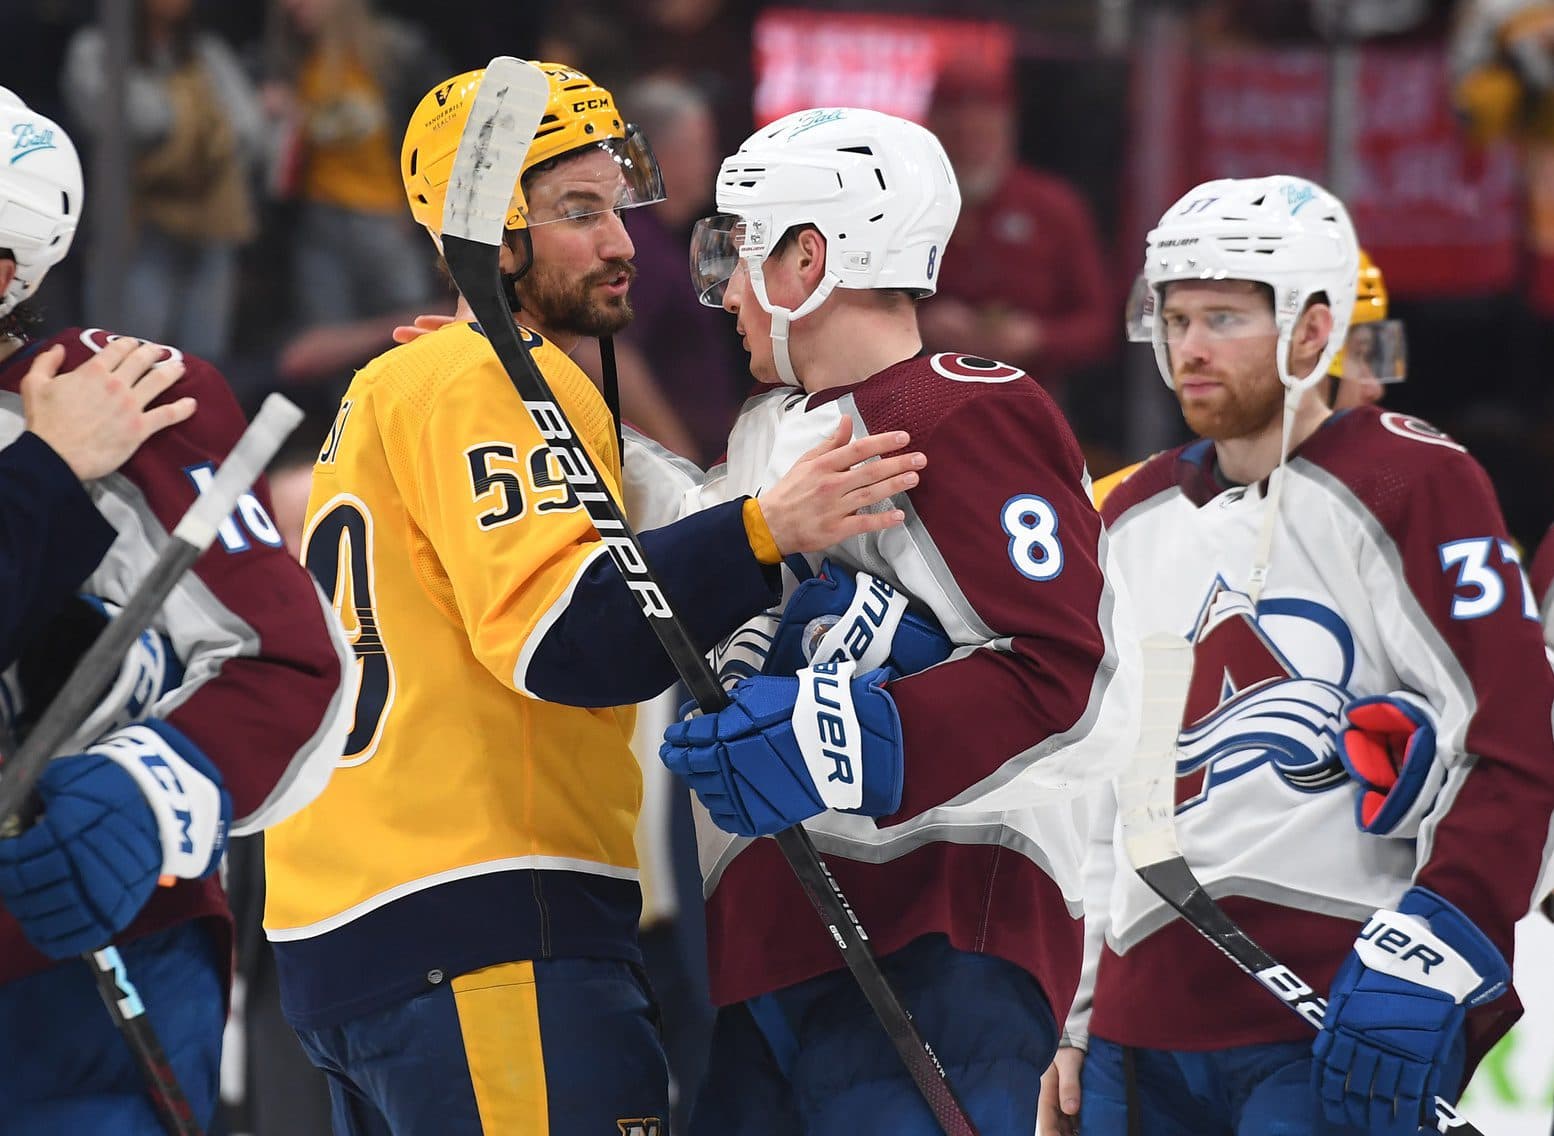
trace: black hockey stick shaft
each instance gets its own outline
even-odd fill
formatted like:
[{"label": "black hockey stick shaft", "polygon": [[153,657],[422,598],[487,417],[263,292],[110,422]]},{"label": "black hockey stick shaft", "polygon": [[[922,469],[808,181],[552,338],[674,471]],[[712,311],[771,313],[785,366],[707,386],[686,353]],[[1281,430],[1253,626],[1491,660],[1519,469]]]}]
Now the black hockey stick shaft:
[{"label": "black hockey stick shaft", "polygon": [[[535,69],[505,57],[491,61],[463,134],[451,179],[442,242],[445,262],[544,439],[691,694],[705,713],[721,709],[729,703],[711,668],[668,602],[624,513],[574,431],[521,338],[507,302],[498,262],[507,203],[544,103],[532,108],[500,105],[515,85],[529,82],[512,67]],[[936,1055],[921,1035],[870,950],[866,934],[803,827],[793,826],[774,837],[934,1116],[948,1136],[976,1136],[976,1130],[954,1092]],[[504,132],[516,152],[500,153]],[[529,100],[540,94],[537,88],[523,94]]]},{"label": "black hockey stick shaft", "polygon": [[[1181,637],[1158,632],[1142,642],[1144,684],[1140,734],[1133,759],[1117,785],[1119,815],[1126,857],[1144,883],[1235,964],[1316,1030],[1322,1029],[1327,1001],[1290,969],[1277,961],[1242,929],[1204,889],[1183,856],[1175,834],[1175,769],[1177,741],[1192,672],[1192,648]],[[1439,1132],[1470,1136],[1485,1136],[1445,1100],[1435,1097],[1431,1125]]]},{"label": "black hockey stick shaft", "polygon": [[[0,780],[0,838],[15,837],[31,822],[37,804],[31,793],[48,762],[87,717],[117,672],[129,648],[149,626],[186,571],[211,544],[219,528],[301,418],[300,410],[280,395],[271,395],[221,466],[215,478],[188,509],[150,569],[123,606],[78,661],[68,679],[13,757],[5,762]],[[116,947],[110,946],[83,955],[111,1017],[135,1056],[161,1123],[172,1136],[198,1136],[201,1130]]]}]

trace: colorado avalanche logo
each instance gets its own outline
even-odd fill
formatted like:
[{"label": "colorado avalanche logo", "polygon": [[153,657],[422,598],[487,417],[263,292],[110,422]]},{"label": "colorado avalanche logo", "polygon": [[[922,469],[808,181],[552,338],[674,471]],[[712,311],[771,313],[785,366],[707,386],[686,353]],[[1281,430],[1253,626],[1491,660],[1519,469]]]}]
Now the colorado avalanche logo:
[{"label": "colorado avalanche logo", "polygon": [[[1353,635],[1334,611],[1310,600],[1266,599],[1255,614],[1248,598],[1217,580],[1199,616],[1194,635],[1194,670],[1179,744],[1176,800],[1179,815],[1204,802],[1217,787],[1268,766],[1284,784],[1301,793],[1314,794],[1333,789],[1349,780],[1337,755],[1335,736],[1354,659]],[[1309,665],[1304,675],[1269,633],[1272,624]]]}]

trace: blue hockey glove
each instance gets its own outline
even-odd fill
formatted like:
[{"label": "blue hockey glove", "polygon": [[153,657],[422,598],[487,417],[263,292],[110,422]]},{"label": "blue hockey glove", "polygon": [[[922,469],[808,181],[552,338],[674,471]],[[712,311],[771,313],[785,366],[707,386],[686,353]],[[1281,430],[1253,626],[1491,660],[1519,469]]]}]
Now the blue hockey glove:
[{"label": "blue hockey glove", "polygon": [[1459,1085],[1442,1083],[1454,1045],[1463,1029],[1465,1010],[1497,998],[1508,986],[1511,971],[1491,941],[1456,907],[1427,889],[1415,886],[1405,893],[1396,911],[1376,911],[1334,980],[1322,1031],[1314,1042],[1313,1083],[1328,1122],[1355,1126],[1372,1133],[1414,1136],[1435,1095],[1454,1098]]},{"label": "blue hockey glove", "polygon": [[52,760],[36,786],[44,810],[36,825],[17,838],[0,840],[0,899],[38,949],[57,959],[104,946],[135,917],[150,897],[161,875],[199,879],[215,870],[225,846],[232,805],[213,763],[173,726],[154,720],[122,729],[81,753]]},{"label": "blue hockey glove", "polygon": [[953,649],[950,639],[932,618],[907,609],[907,597],[886,581],[865,572],[854,573],[826,559],[822,564],[819,575],[803,581],[785,606],[763,672],[770,675],[792,675],[814,662],[854,658],[861,672],[887,666],[900,675],[914,674],[946,659]]},{"label": "blue hockey glove", "polygon": [[[34,636],[16,665],[12,687],[20,735],[47,709],[81,657],[120,608],[95,596],[81,594],[63,608]],[[167,636],[148,628],[130,648],[113,679],[94,710],[67,741],[66,749],[80,750],[106,734],[147,717],[160,697],[183,682],[183,669]]]},{"label": "blue hockey glove", "polygon": [[1356,803],[1356,824],[1368,834],[1416,838],[1420,823],[1434,803],[1446,772],[1436,760],[1436,731],[1433,713],[1421,698],[1403,691],[1394,694],[1356,700],[1345,707],[1346,721],[1337,738],[1339,755],[1348,773],[1362,788]]},{"label": "blue hockey glove", "polygon": [[793,677],[757,676],[740,681],[730,693],[731,704],[717,713],[692,717],[669,726],[659,754],[669,769],[687,781],[720,829],[744,836],[767,836],[832,808],[879,817],[896,811],[901,800],[903,759],[900,722],[893,699],[883,687],[890,673],[879,669],[854,678],[854,662],[816,664]]}]

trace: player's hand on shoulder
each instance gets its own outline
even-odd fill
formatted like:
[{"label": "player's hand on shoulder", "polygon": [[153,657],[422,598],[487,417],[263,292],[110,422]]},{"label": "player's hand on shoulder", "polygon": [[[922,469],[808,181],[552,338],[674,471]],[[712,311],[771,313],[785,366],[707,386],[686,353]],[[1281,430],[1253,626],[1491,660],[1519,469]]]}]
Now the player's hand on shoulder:
[{"label": "player's hand on shoulder", "polygon": [[0,840],[0,899],[35,946],[56,959],[104,946],[139,913],[163,875],[195,880],[215,870],[226,845],[232,804],[214,765],[187,737],[167,723],[154,720],[117,731],[76,754],[51,760],[36,787],[42,811],[35,825],[14,839]]},{"label": "player's hand on shoulder", "polygon": [[854,659],[863,671],[885,666],[900,676],[914,674],[947,659],[954,645],[933,617],[908,608],[907,596],[886,581],[865,571],[854,572],[828,559],[822,563],[819,574],[801,583],[783,609],[764,668],[765,674],[792,675],[816,661],[830,662],[848,658]]},{"label": "player's hand on shoulder", "polygon": [[1454,1094],[1458,1086],[1447,1079],[1461,1074],[1462,1035],[1466,1010],[1492,1000],[1504,992],[1510,981],[1510,968],[1495,945],[1463,912],[1437,894],[1416,885],[1404,894],[1396,911],[1379,910],[1372,916],[1333,982],[1323,1027],[1314,1044],[1313,1080],[1326,1120],[1384,1136],[1413,1136],[1437,1095]]},{"label": "player's hand on shoulder", "polygon": [[165,348],[121,336],[72,371],[62,375],[57,372],[66,352],[58,344],[39,354],[20,383],[26,426],[60,455],[80,481],[89,481],[105,476],[124,464],[151,435],[190,418],[196,407],[193,397],[183,397],[153,408],[149,405],[183,376],[185,367],[181,359],[165,359]]},{"label": "player's hand on shoulder", "polygon": [[454,314],[428,313],[417,315],[411,324],[396,326],[392,332],[393,341],[397,344],[407,343],[455,322],[469,322],[474,320],[473,312],[461,294]]},{"label": "player's hand on shoulder", "polygon": [[[119,607],[91,594],[73,597],[39,629],[5,677],[0,698],[0,714],[12,732],[23,738],[64,686],[82,655],[91,647]],[[131,646],[97,705],[67,742],[67,748],[83,748],[93,740],[148,716],[158,700],[183,682],[183,668],[168,637],[155,629],[146,629]]]},{"label": "player's hand on shoulder", "polygon": [[1420,696],[1401,690],[1388,695],[1363,698],[1351,702],[1344,708],[1344,721],[1336,739],[1342,764],[1361,789],[1356,802],[1356,823],[1361,830],[1374,835],[1416,838],[1422,820],[1432,807],[1445,774],[1436,758],[1436,728],[1434,712]]},{"label": "player's hand on shoulder", "polygon": [[834,434],[800,458],[778,483],[762,492],[758,499],[761,512],[781,554],[820,552],[852,537],[893,527],[905,521],[904,511],[892,508],[867,512],[895,494],[907,492],[916,485],[927,457],[919,452],[904,452],[911,439],[905,431],[891,431],[852,440],[852,419],[844,414]]},{"label": "player's hand on shoulder", "polygon": [[659,754],[669,769],[686,780],[719,828],[743,836],[769,835],[831,809],[884,817],[899,808],[902,789],[903,754],[899,716],[885,685],[891,674],[883,669],[857,675],[854,662],[820,663],[791,677],[760,675],[740,681],[730,693],[730,705],[715,713],[697,715],[669,726]]},{"label": "player's hand on shoulder", "polygon": [[1064,1045],[1057,1050],[1051,1064],[1042,1076],[1038,1101],[1037,1136],[1078,1136],[1080,1131],[1078,1121],[1081,1098],[1081,1073],[1086,1051],[1082,1049]]}]

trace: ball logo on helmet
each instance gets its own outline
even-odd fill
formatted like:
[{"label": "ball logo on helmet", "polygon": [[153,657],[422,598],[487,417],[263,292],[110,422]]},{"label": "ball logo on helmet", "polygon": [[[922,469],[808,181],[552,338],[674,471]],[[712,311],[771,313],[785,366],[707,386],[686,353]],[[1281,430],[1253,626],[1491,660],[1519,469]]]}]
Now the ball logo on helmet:
[{"label": "ball logo on helmet", "polygon": [[1287,184],[1284,188],[1284,192],[1291,215],[1298,213],[1301,208],[1315,199],[1316,195],[1315,188],[1308,184]]},{"label": "ball logo on helmet", "polygon": [[790,139],[808,130],[844,118],[844,109],[818,109],[805,113],[787,134]]},{"label": "ball logo on helmet", "polygon": [[20,122],[13,125],[12,130],[14,140],[9,164],[14,164],[32,152],[57,148],[54,129],[40,128],[36,123]]}]

